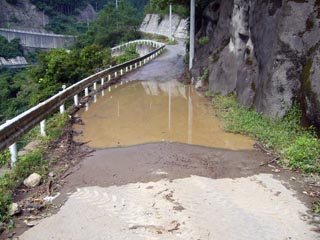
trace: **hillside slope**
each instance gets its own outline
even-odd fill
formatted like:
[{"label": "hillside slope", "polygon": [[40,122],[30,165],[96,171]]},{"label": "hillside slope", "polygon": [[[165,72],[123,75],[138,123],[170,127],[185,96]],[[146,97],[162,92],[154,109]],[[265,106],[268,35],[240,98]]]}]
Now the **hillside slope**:
[{"label": "hillside slope", "polygon": [[31,4],[29,0],[18,0],[16,5],[10,4],[4,0],[0,2],[0,27],[7,28],[7,27],[12,28],[24,30],[29,30],[33,29],[34,30],[41,31],[45,25],[49,23],[49,17],[40,11],[32,4]]}]

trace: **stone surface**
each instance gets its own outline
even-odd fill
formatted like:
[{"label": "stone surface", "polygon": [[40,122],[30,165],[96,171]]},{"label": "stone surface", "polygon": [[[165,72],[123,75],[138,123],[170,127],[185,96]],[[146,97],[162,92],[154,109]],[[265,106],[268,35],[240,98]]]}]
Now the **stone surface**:
[{"label": "stone surface", "polygon": [[77,17],[77,20],[81,22],[85,22],[85,23],[90,21],[94,19],[96,17],[97,13],[91,4],[88,4],[80,13]]},{"label": "stone surface", "polygon": [[49,24],[49,17],[41,12],[37,10],[36,6],[30,3],[30,0],[18,0],[16,5],[9,4],[6,0],[2,0],[0,3],[0,27],[7,27],[9,23],[11,28],[19,29],[24,30],[32,30],[43,31],[44,25]]},{"label": "stone surface", "polygon": [[[140,27],[140,31],[149,33],[154,34],[158,34],[170,37],[170,24],[169,17],[170,16],[166,15],[162,18],[157,14],[147,14],[142,23]],[[188,22],[186,19],[182,19],[177,15],[173,14],[172,17],[171,33],[174,37],[182,39],[186,39],[188,36]]]},{"label": "stone surface", "polygon": [[25,179],[23,183],[24,183],[24,185],[31,188],[35,187],[39,185],[41,180],[41,176],[39,174],[35,173],[31,174],[28,178]]},{"label": "stone surface", "polygon": [[316,0],[306,1],[277,1],[273,0],[263,1],[248,1],[240,0],[228,1],[214,0],[209,4],[202,15],[202,23],[201,28],[197,34],[197,38],[209,37],[209,43],[205,45],[197,44],[194,65],[192,72],[194,78],[198,77],[205,69],[209,69],[209,90],[219,93],[226,94],[233,92],[237,94],[239,102],[248,107],[252,107],[257,111],[273,117],[282,117],[290,110],[295,102],[300,102],[307,118],[314,123],[320,125],[319,107],[320,93],[319,47],[320,43],[319,26],[320,21],[319,17],[320,7]]},{"label": "stone surface", "polygon": [[16,214],[20,213],[21,209],[17,203],[12,203],[10,206],[9,211],[9,215],[12,216],[16,215]]}]

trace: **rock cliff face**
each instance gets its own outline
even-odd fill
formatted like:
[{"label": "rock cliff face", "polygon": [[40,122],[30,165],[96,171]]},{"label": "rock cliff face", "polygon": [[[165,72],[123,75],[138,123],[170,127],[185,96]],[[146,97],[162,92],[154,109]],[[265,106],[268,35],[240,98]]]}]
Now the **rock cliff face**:
[{"label": "rock cliff face", "polygon": [[[141,23],[140,31],[148,33],[158,34],[166,36],[170,36],[170,25],[169,16],[167,15],[162,18],[157,14],[147,14],[142,24]],[[182,39],[184,39],[188,37],[188,22],[186,19],[182,19],[177,15],[173,14],[172,16],[171,33],[174,37]]]},{"label": "rock cliff face", "polygon": [[[6,0],[0,0],[0,28],[8,28],[20,30],[40,32],[47,32],[44,28],[49,22],[49,17],[42,12],[37,9],[35,5],[34,5],[28,0],[17,0],[17,4],[13,5],[6,2]],[[88,4],[84,9],[80,11],[76,17],[79,22],[88,22],[95,18],[97,14],[91,4]]]},{"label": "rock cliff face", "polygon": [[[224,94],[232,92],[236,93],[240,103],[247,107],[252,107],[257,111],[273,117],[282,117],[289,111],[295,102],[299,102],[307,118],[315,124],[320,125],[320,6],[320,0],[264,0],[260,1],[252,0],[232,0],[228,1],[214,0],[208,5],[203,14],[201,28],[197,35],[196,54],[192,74],[196,80],[207,68],[209,72],[209,90]],[[209,37],[209,41],[202,41],[205,37]]]},{"label": "rock cliff face", "polygon": [[8,27],[23,30],[32,30],[41,31],[46,24],[48,24],[49,20],[48,16],[37,10],[35,5],[31,4],[29,0],[18,0],[16,5],[12,5],[8,3],[4,0],[0,1],[0,27]]}]

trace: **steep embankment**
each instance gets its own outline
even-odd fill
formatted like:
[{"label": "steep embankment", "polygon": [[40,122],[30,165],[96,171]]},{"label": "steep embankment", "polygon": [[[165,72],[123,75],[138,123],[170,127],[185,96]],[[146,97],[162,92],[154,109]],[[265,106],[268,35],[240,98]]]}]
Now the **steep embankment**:
[{"label": "steep embankment", "polygon": [[[6,0],[2,0],[0,3],[0,27],[4,28],[8,28],[21,30],[41,32],[46,32],[45,27],[55,16],[53,14],[49,16],[42,11],[41,11],[33,4],[28,0],[18,0],[13,4],[9,4]],[[92,5],[88,3],[88,5],[77,12],[76,18],[78,22],[88,22],[95,18],[97,14]],[[56,24],[62,24],[57,22],[56,22]]]},{"label": "steep embankment", "polygon": [[[320,13],[320,4],[318,0],[302,1],[278,1],[274,0],[262,1],[249,1],[239,0],[229,1],[215,0],[208,5],[203,14],[201,28],[197,35],[196,56],[192,72],[195,79],[209,69],[209,90],[224,94],[235,92],[240,103],[248,107],[252,107],[259,112],[276,117],[285,115],[293,105],[295,101],[299,102],[307,118],[315,124],[320,125],[320,70],[319,66],[320,58],[320,37],[319,33]],[[205,37],[209,38],[209,42],[203,41]]]},{"label": "steep embankment", "polygon": [[[168,14],[163,17],[157,14],[147,14],[142,24],[141,23],[140,31],[147,33],[156,34],[162,35],[170,37],[170,22]],[[172,36],[178,38],[182,38],[184,39],[188,37],[188,21],[185,19],[180,18],[178,15],[174,14],[172,15],[171,32]]]},{"label": "steep embankment", "polygon": [[31,4],[29,0],[24,1],[20,0],[14,5],[8,3],[4,0],[0,4],[0,27],[8,27],[18,29],[34,29],[38,31],[43,30],[44,26],[49,23],[49,17],[40,11],[32,4]]}]

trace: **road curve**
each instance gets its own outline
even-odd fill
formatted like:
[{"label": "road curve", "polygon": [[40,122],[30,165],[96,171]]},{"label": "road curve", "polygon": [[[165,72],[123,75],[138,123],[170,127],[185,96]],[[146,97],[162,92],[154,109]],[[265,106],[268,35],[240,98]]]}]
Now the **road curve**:
[{"label": "road curve", "polygon": [[[228,239],[249,240],[264,239],[269,240],[300,239],[309,240],[318,238],[308,221],[307,208],[302,201],[303,196],[296,193],[302,189],[290,182],[291,173],[285,170],[275,173],[268,167],[261,167],[261,163],[269,160],[268,156],[257,150],[234,151],[177,143],[161,142],[125,147],[98,149],[73,169],[61,191],[61,196],[57,201],[66,201],[59,212],[43,220],[18,238],[23,240],[64,239],[84,240],[121,239],[139,240],[166,239],[196,240],[201,239],[224,240]],[[168,46],[168,50],[160,57],[137,71],[125,76],[125,80],[141,80],[164,81],[178,78],[183,71],[183,43],[179,41],[179,45]]]}]

